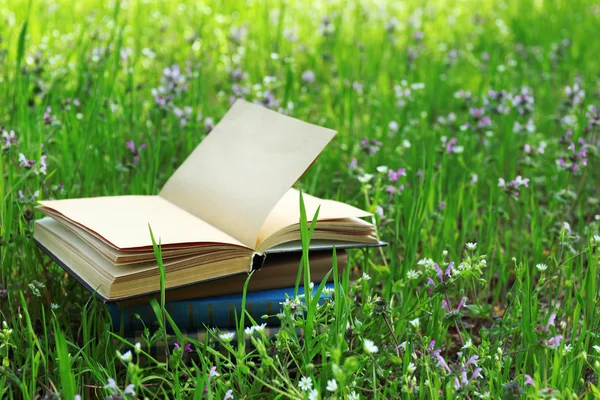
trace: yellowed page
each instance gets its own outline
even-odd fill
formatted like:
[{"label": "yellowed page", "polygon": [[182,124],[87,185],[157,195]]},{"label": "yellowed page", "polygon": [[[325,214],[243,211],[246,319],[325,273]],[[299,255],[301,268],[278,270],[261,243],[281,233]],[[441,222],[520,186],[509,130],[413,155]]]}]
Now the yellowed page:
[{"label": "yellowed page", "polygon": [[237,100],[215,128],[191,154],[171,177],[159,194],[167,200],[234,237],[249,247],[255,246],[262,225],[274,206],[311,164],[335,134],[335,131],[306,123],[243,100]]},{"label": "yellowed page", "polygon": [[120,250],[152,246],[148,225],[152,228],[155,239],[163,245],[170,245],[190,243],[222,243],[245,247],[242,243],[229,235],[172,204],[160,196],[116,196],[114,197],[102,197],[58,200],[40,201],[40,210],[49,209],[59,213],[66,218],[80,226],[94,232],[110,244]]},{"label": "yellowed page", "polygon": [[[34,236],[40,243],[69,268],[71,273],[83,281],[92,290],[97,290],[102,297],[109,299],[137,295],[159,290],[160,286],[159,271],[155,262],[136,266],[117,266],[106,260],[90,246],[67,228],[51,218],[44,218],[35,222]],[[247,256],[219,261],[204,262],[198,257],[193,257],[189,259],[175,260],[165,263],[167,275],[165,284],[167,288],[216,278],[221,275],[227,276],[248,271],[247,267],[250,263],[250,252]],[[178,267],[181,263],[186,263],[185,267]]]},{"label": "yellowed page", "polygon": [[[298,224],[300,219],[300,214],[299,191],[291,188],[286,193],[271,211],[261,228],[255,247],[260,247],[261,243],[268,238],[279,231],[294,224]],[[311,221],[320,205],[318,221],[352,218],[361,218],[373,215],[360,209],[344,203],[336,201],[322,199],[303,193],[303,198],[307,215],[307,219]],[[364,221],[361,225],[367,224]]]}]

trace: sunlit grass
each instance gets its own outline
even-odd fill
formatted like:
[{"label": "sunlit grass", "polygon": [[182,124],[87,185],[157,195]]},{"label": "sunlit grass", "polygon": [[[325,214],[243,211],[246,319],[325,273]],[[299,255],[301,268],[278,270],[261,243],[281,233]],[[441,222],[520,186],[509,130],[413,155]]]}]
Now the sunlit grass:
[{"label": "sunlit grass", "polygon": [[[100,1],[60,2],[14,0],[0,7],[0,117],[2,152],[0,191],[1,312],[5,322],[0,333],[0,397],[104,397],[112,394],[153,398],[440,398],[595,398],[600,396],[598,285],[600,204],[598,156],[600,89],[597,30],[600,25],[600,7],[588,1],[346,2],[246,2]],[[355,204],[375,213],[381,238],[390,244],[380,251],[353,251],[350,268],[359,281],[350,283],[350,269],[335,278],[334,301],[318,306],[310,299],[292,299],[310,318],[284,311],[278,336],[269,339],[256,331],[250,340],[240,326],[233,340],[215,333],[202,342],[172,326],[160,303],[153,304],[163,328],[169,326],[180,346],[155,360],[149,347],[166,336],[166,330],[151,326],[139,346],[111,330],[105,307],[36,249],[32,239],[33,207],[37,199],[129,194],[154,194],[229,107],[234,96],[242,96],[301,119],[339,130],[339,134],[298,184],[306,192]],[[309,281],[307,269],[298,282]],[[303,339],[297,328],[307,328]]]}]

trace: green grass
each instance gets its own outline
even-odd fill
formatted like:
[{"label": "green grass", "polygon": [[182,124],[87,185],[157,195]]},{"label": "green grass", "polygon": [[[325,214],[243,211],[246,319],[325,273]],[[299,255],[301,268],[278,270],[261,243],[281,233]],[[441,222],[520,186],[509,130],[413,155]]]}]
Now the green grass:
[{"label": "green grass", "polygon": [[[180,1],[11,1],[0,7],[0,125],[5,126],[0,167],[0,262],[1,266],[0,397],[93,398],[135,392],[139,398],[264,398],[309,398],[298,382],[308,377],[320,398],[600,398],[600,326],[598,268],[600,260],[599,123],[590,106],[600,107],[599,43],[600,8],[591,1],[474,1],[346,2],[252,1],[202,2]],[[129,347],[110,331],[110,320],[103,305],[35,248],[32,238],[35,199],[157,193],[167,178],[207,133],[208,117],[217,122],[229,107],[231,96],[242,87],[248,100],[263,100],[267,89],[279,103],[270,106],[304,120],[339,130],[339,134],[297,185],[308,193],[348,202],[376,213],[380,237],[390,244],[381,250],[353,251],[349,268],[362,279],[350,283],[350,270],[335,279],[334,299],[318,306],[315,298],[291,299],[305,307],[307,318],[284,312],[278,336],[270,338],[255,332],[250,347],[239,328],[238,340],[222,344],[227,351],[218,351],[219,335],[201,344],[175,329],[178,342],[195,344],[193,356],[174,349],[163,363],[146,354],[147,346],[162,337],[172,321],[159,302],[153,304],[162,328],[149,332],[144,343],[124,361],[117,354]],[[152,90],[162,86],[163,68],[178,64],[184,81],[175,85],[169,105],[158,104]],[[388,196],[389,177],[384,167],[407,170],[394,185],[404,189]],[[518,175],[531,180],[514,195],[514,186],[498,187],[499,177],[512,182]],[[433,261],[444,271],[454,261],[454,273],[439,279]],[[379,150],[371,155],[360,144],[365,137]],[[311,214],[303,222],[303,238],[309,240]],[[489,89],[508,93],[502,101],[493,100]],[[488,125],[473,109],[481,107],[492,122]],[[524,86],[533,102],[518,103]],[[310,281],[309,268],[303,268],[299,283]],[[19,153],[36,165],[20,167]],[[309,70],[314,72],[314,83],[301,78]],[[584,145],[588,165],[577,155]],[[296,327],[307,328],[305,338],[298,337]],[[11,129],[18,139],[6,145]],[[477,243],[475,251],[465,248],[467,242]],[[134,140],[135,154],[124,143]],[[579,164],[576,171],[559,163]],[[567,93],[577,83],[577,97]],[[48,168],[40,171],[42,155]],[[466,361],[477,355],[477,366]],[[467,305],[455,311],[463,297]]]}]

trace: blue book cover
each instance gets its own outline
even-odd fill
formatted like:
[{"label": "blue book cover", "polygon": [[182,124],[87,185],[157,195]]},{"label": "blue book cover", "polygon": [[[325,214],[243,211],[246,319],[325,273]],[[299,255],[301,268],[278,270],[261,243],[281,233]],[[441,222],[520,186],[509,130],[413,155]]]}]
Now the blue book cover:
[{"label": "blue book cover", "polygon": [[[227,328],[236,326],[236,314],[239,320],[242,310],[242,294],[236,294],[193,300],[172,301],[165,304],[165,308],[177,326],[181,329],[192,330],[207,327]],[[141,304],[125,307],[119,307],[118,303],[110,303],[106,305],[113,321],[113,328],[117,331],[129,332],[143,329],[144,325],[150,329],[157,324],[156,316],[150,304]],[[282,303],[288,298],[293,298],[294,287],[275,289],[246,293],[246,311],[259,323],[265,322],[262,318],[263,314],[272,316],[282,311]],[[333,289],[333,283],[327,283],[326,288]],[[298,295],[304,293],[303,287],[299,287]]]}]

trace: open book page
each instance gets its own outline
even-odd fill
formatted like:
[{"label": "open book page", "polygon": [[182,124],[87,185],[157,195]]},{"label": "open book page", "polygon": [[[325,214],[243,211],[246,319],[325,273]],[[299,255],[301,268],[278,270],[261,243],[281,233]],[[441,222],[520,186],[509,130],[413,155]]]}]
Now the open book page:
[{"label": "open book page", "polygon": [[243,100],[238,100],[214,129],[191,154],[167,182],[160,194],[165,199],[234,237],[249,247],[254,247],[262,225],[275,205],[311,164],[335,134],[335,131],[306,123]]},{"label": "open book page", "polygon": [[80,227],[96,234],[119,250],[146,247],[152,246],[148,224],[152,229],[155,239],[163,245],[179,245],[193,243],[222,243],[230,245],[246,247],[241,242],[211,225],[192,215],[158,196],[117,196],[113,197],[104,197],[40,201],[42,213],[49,208],[50,213],[57,212]]},{"label": "open book page", "polygon": [[[299,191],[293,188],[288,190],[272,210],[262,226],[255,247],[260,248],[261,243],[276,233],[292,225],[300,223],[300,212]],[[331,200],[325,200],[303,193],[303,197],[307,218],[311,222],[320,205],[318,221],[336,220],[340,219],[361,218],[371,216],[370,213],[347,204]],[[371,226],[367,222],[363,222],[363,226]]]}]

